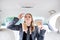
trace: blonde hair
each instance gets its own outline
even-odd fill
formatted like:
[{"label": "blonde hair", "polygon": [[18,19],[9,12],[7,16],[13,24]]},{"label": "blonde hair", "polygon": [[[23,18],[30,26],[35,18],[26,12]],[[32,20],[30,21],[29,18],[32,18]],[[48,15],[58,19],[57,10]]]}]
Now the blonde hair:
[{"label": "blonde hair", "polygon": [[[30,15],[32,20],[30,25],[31,27],[31,32],[34,30],[33,19],[31,14],[29,13],[28,13],[24,16],[29,15]],[[25,20],[23,24],[24,26],[24,30],[28,29],[27,28],[27,27]]]}]

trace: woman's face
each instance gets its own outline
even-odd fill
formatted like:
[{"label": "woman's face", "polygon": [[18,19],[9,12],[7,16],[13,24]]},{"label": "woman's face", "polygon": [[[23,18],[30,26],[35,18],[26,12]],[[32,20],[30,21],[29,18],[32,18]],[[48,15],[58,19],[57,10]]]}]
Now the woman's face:
[{"label": "woman's face", "polygon": [[32,16],[28,14],[26,14],[24,18],[24,21],[27,23],[31,23],[32,19]]}]

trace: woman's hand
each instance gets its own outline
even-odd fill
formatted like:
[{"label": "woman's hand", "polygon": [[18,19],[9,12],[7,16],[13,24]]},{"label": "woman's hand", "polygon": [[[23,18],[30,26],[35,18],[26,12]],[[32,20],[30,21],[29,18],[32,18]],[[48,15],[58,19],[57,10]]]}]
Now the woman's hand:
[{"label": "woman's hand", "polygon": [[38,27],[41,31],[43,28],[43,26],[42,25],[38,25]]},{"label": "woman's hand", "polygon": [[24,13],[22,13],[18,15],[18,19],[22,19],[24,15]]},{"label": "woman's hand", "polygon": [[41,29],[43,28],[42,22],[38,21],[37,20],[36,24],[40,30]]}]

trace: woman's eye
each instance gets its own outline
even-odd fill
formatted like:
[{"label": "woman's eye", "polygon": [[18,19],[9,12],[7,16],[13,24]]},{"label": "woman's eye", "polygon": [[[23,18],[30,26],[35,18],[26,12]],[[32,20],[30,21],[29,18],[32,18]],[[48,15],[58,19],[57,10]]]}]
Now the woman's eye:
[{"label": "woman's eye", "polygon": [[25,18],[31,18],[31,16],[25,16]]},{"label": "woman's eye", "polygon": [[31,18],[30,15],[29,18]]}]

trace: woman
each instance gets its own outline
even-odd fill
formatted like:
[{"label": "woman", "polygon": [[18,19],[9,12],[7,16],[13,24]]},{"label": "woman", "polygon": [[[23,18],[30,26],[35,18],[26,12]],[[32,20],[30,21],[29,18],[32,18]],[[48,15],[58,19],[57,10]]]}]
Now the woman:
[{"label": "woman", "polygon": [[42,20],[38,20],[37,19],[36,24],[38,27],[37,39],[38,40],[44,40],[44,35],[46,31],[43,27],[43,25]]},{"label": "woman", "polygon": [[27,13],[24,17],[24,23],[20,23],[19,25],[15,25],[18,21],[20,19],[23,17],[23,13],[21,13],[18,17],[14,17],[13,21],[9,23],[8,28],[14,30],[19,30],[20,31],[19,35],[20,33],[20,40],[35,40],[36,34],[37,34],[37,30],[38,30],[36,26],[33,25],[33,19],[31,14],[29,13]]}]

